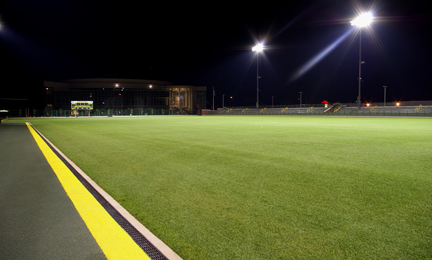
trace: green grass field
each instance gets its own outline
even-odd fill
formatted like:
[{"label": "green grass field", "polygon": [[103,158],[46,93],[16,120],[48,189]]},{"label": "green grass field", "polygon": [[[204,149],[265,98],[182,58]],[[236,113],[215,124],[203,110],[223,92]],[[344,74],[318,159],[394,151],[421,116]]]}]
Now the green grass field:
[{"label": "green grass field", "polygon": [[185,259],[432,259],[432,118],[393,118],[266,116],[217,116],[211,117],[159,116],[155,117],[36,119],[28,120],[103,188],[158,237]]}]

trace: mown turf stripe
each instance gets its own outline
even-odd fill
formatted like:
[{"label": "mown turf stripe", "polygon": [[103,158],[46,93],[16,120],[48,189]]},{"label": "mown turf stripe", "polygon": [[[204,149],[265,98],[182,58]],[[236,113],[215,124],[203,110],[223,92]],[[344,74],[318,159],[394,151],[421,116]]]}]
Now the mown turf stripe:
[{"label": "mown turf stripe", "polygon": [[150,259],[145,253],[133,240],[105,210],[73,174],[68,168],[55,154],[50,148],[34,130],[28,123],[26,123],[31,133],[42,152],[55,173],[66,192],[97,242],[108,259]]}]

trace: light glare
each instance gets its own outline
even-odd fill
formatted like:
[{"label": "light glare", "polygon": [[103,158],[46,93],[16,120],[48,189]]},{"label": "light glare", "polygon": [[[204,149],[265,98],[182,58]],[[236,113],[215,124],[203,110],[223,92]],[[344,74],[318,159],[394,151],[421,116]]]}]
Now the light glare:
[{"label": "light glare", "polygon": [[371,13],[363,13],[355,19],[351,21],[351,25],[353,26],[362,27],[368,26],[372,21],[373,17]]},{"label": "light glare", "polygon": [[263,44],[261,43],[259,44],[258,44],[252,48],[252,51],[257,52],[262,52],[263,50]]}]

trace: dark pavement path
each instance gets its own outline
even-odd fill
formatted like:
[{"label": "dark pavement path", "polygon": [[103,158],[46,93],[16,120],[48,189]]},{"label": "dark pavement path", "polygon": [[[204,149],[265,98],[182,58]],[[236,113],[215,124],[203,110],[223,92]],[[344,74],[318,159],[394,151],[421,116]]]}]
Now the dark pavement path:
[{"label": "dark pavement path", "polygon": [[106,259],[104,254],[89,231],[45,158],[36,143],[26,125],[22,124],[2,123],[0,127],[0,259]]}]

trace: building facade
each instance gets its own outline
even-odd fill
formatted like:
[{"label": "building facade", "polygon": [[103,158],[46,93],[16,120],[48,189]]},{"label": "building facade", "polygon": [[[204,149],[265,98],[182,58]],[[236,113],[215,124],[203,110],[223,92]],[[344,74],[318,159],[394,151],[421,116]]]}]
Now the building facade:
[{"label": "building facade", "polygon": [[46,110],[71,110],[71,101],[93,101],[93,109],[100,109],[104,110],[109,109],[117,110],[132,109],[165,109],[187,111],[193,111],[206,108],[206,87],[186,86],[173,85],[169,82],[150,80],[124,79],[99,78],[97,79],[77,79],[60,81],[56,82],[50,81],[44,81]]}]

